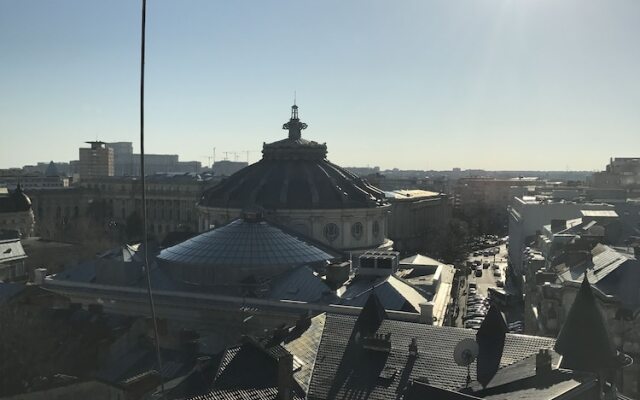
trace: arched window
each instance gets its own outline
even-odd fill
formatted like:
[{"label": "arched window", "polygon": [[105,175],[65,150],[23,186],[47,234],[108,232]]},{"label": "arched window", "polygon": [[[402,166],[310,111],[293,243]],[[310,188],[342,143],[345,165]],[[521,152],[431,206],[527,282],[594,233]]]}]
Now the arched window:
[{"label": "arched window", "polygon": [[324,235],[327,240],[331,242],[337,239],[339,235],[339,229],[337,225],[333,223],[330,223],[324,226]]},{"label": "arched window", "polygon": [[358,222],[354,223],[351,228],[351,233],[353,237],[357,240],[361,239],[363,234],[363,227],[362,223]]}]

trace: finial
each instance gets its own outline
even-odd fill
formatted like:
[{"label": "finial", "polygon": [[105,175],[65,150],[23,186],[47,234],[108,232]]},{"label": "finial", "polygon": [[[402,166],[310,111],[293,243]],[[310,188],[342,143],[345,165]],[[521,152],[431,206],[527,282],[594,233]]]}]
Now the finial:
[{"label": "finial", "polygon": [[290,121],[283,125],[283,129],[288,130],[289,132],[289,138],[293,140],[297,140],[301,138],[301,130],[307,129],[307,124],[300,122],[298,115],[298,107],[295,103],[295,97],[294,100],[294,105],[290,108],[292,109]]}]

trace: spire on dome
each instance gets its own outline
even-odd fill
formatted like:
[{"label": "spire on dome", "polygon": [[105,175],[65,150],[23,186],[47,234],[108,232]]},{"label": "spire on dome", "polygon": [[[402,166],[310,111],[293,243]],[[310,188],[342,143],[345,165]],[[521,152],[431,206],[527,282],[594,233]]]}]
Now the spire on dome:
[{"label": "spire on dome", "polygon": [[296,105],[294,99],[294,103],[291,109],[291,117],[289,121],[283,125],[283,129],[288,130],[289,132],[289,139],[296,140],[301,139],[301,131],[307,128],[307,124],[303,123],[299,120],[298,111],[298,106]]}]

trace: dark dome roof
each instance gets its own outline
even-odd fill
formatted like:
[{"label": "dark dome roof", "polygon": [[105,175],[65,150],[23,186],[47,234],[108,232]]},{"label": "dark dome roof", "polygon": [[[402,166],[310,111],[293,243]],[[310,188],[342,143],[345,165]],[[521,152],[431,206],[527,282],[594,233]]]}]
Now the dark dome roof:
[{"label": "dark dome roof", "polygon": [[297,107],[292,109],[292,119],[282,127],[289,130],[289,137],[263,146],[263,156],[262,160],[239,171],[217,185],[205,191],[199,204],[206,207],[225,208],[242,208],[254,206],[260,206],[266,209],[324,209],[347,208],[368,208],[386,204],[384,193],[356,175],[326,160],[327,145],[302,139],[299,133],[308,126],[298,120]]},{"label": "dark dome roof", "polygon": [[23,192],[21,186],[18,184],[17,188],[7,196],[3,197],[0,197],[0,212],[23,212],[31,210],[31,201],[29,197]]},{"label": "dark dome roof", "polygon": [[284,266],[294,266],[321,262],[334,259],[337,255],[321,249],[263,220],[253,221],[238,219],[227,225],[201,234],[174,246],[162,250],[158,256],[161,261],[185,265],[196,265],[216,267],[258,267],[275,265]]}]

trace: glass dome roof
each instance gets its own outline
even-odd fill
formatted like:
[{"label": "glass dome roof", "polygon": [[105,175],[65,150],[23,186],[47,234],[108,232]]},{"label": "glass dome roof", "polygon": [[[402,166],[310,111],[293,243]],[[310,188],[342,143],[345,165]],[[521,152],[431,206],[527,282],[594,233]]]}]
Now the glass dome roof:
[{"label": "glass dome roof", "polygon": [[279,265],[300,265],[320,262],[337,258],[337,254],[331,254],[330,250],[323,250],[265,221],[250,221],[243,219],[238,219],[224,226],[201,234],[176,245],[162,250],[158,256],[161,261],[179,264],[210,266],[222,266],[255,267]]}]

